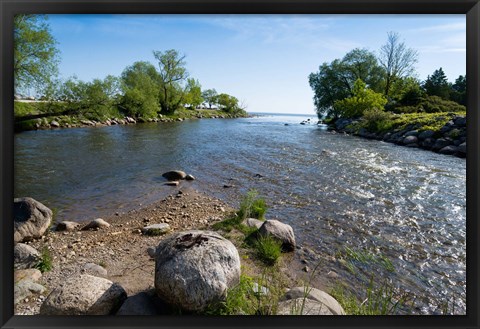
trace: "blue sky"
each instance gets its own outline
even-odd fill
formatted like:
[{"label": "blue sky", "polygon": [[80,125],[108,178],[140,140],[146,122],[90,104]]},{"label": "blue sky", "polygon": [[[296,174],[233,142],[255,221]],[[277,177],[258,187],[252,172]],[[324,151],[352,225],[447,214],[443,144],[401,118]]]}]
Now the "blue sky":
[{"label": "blue sky", "polygon": [[313,94],[308,82],[308,75],[318,70],[319,65],[341,57],[354,48],[366,48],[377,53],[386,40],[388,31],[398,32],[406,45],[417,50],[419,54],[419,61],[417,65],[418,78],[424,80],[436,69],[442,67],[450,81],[466,73],[466,15],[205,15],[49,15],[49,23],[61,53],[60,75],[63,79],[76,75],[80,80],[88,81],[111,74],[118,76],[126,67],[137,61],[149,61],[156,65],[152,50],[176,49],[186,55],[187,66],[190,76],[199,80],[203,89],[214,88],[218,91],[234,95],[246,105],[248,112],[314,113]]}]

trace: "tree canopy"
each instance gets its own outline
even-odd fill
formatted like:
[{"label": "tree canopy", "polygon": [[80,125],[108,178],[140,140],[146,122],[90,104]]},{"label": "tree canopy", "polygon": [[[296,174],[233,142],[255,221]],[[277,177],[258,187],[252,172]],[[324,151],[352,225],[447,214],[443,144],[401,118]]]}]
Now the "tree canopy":
[{"label": "tree canopy", "polygon": [[57,43],[50,31],[46,15],[23,14],[19,14],[14,16],[14,81],[16,92],[23,89],[35,88],[35,90],[42,91],[46,89],[58,72],[59,52],[56,47]]}]

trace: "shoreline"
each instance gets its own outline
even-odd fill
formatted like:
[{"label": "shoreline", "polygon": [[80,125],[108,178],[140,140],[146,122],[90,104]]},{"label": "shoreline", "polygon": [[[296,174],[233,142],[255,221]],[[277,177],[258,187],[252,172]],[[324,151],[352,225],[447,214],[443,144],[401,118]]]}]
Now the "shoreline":
[{"label": "shoreline", "polygon": [[[33,296],[20,301],[15,307],[15,315],[30,315],[39,314],[40,305],[52,290],[63,283],[66,278],[79,273],[86,273],[96,275],[118,283],[123,287],[129,296],[154,289],[154,282],[153,278],[155,263],[154,259],[149,256],[148,249],[157,246],[160,240],[172,233],[193,229],[208,230],[214,231],[212,225],[224,219],[235,210],[224,202],[192,188],[179,186],[175,188],[170,195],[151,204],[122,213],[116,213],[103,218],[111,227],[94,230],[82,230],[84,222],[72,231],[57,231],[52,228],[40,239],[26,243],[39,251],[47,247],[52,258],[52,269],[44,273],[37,282],[48,289],[39,296]],[[283,255],[278,266],[289,287],[297,286],[308,279],[308,273],[303,272],[301,258],[307,258],[305,248],[299,246],[296,252]],[[242,272],[251,276],[262,276],[262,265],[251,256],[252,251],[242,246],[243,236],[237,232],[227,233],[216,231],[232,242],[237,248],[242,260]],[[166,223],[170,225],[170,232],[161,236],[149,236],[141,233],[141,227],[158,223]],[[319,289],[326,288],[317,280],[312,280],[313,286]],[[101,267],[87,268],[85,264],[95,264]]]}]

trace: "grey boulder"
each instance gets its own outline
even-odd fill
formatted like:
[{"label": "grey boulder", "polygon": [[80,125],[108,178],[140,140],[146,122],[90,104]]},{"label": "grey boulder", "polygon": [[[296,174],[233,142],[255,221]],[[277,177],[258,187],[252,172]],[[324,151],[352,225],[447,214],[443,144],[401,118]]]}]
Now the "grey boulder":
[{"label": "grey boulder", "polygon": [[127,298],[126,292],[121,286],[106,279],[97,277],[87,274],[80,274],[67,279],[62,286],[55,288],[48,296],[40,308],[40,315],[103,315],[114,314],[120,307]]},{"label": "grey boulder", "polygon": [[160,242],[157,248],[155,258],[155,289],[158,296],[166,302],[188,311],[202,311],[210,304],[223,300],[226,295],[227,290],[237,284],[240,278],[240,258],[237,250],[232,243],[215,232],[194,230],[171,234]]},{"label": "grey boulder", "polygon": [[41,259],[40,253],[34,248],[28,245],[21,243],[19,243],[14,246],[14,269],[24,269],[33,268],[38,265]]},{"label": "grey boulder", "polygon": [[296,287],[287,291],[282,300],[289,300],[303,298],[319,302],[325,305],[332,314],[337,315],[345,315],[345,312],[342,307],[337,300],[327,293],[321,290],[315,288],[309,287]]},{"label": "grey boulder", "polygon": [[76,222],[68,221],[63,221],[59,223],[58,223],[56,227],[56,231],[74,231],[80,224]]},{"label": "grey boulder", "polygon": [[109,228],[110,226],[110,224],[104,220],[100,218],[97,218],[88,223],[87,225],[82,228],[82,230],[96,229],[105,228]]},{"label": "grey boulder", "polygon": [[266,220],[260,228],[258,233],[262,236],[271,236],[278,240],[282,243],[282,249],[285,251],[294,251],[296,244],[293,230],[291,226],[287,224],[282,223],[277,220]]},{"label": "grey boulder", "polygon": [[128,297],[116,314],[117,315],[159,315],[160,313],[152,300],[152,297],[145,292],[141,292],[133,296]]},{"label": "grey boulder", "polygon": [[14,198],[14,239],[15,243],[29,241],[37,238],[41,238],[50,225],[52,220],[52,211],[41,203],[29,197],[23,198]]},{"label": "grey boulder", "polygon": [[301,298],[289,300],[279,302],[277,309],[277,315],[333,315],[333,313],[322,303],[313,300]]}]

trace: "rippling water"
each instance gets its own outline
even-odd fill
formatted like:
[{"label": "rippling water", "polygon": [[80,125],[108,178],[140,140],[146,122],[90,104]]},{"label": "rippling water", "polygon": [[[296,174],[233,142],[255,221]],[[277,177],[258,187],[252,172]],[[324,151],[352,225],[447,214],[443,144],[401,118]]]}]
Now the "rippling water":
[{"label": "rippling water", "polygon": [[[163,185],[162,173],[168,170],[181,169],[196,176],[193,186],[237,206],[241,195],[251,188],[257,189],[270,206],[267,216],[293,225],[298,244],[312,248],[323,268],[333,269],[353,288],[365,282],[367,274],[380,270],[358,266],[358,272],[354,273],[336,259],[346,247],[384,255],[392,260],[396,272],[378,272],[401,290],[413,292],[418,298],[416,312],[422,314],[438,313],[441,308],[438,301],[449,301],[449,311],[458,314],[465,314],[466,258],[465,232],[466,228],[466,164],[465,159],[329,132],[315,125],[299,125],[307,117],[293,116],[263,116],[254,118],[227,120],[193,120],[180,123],[149,124],[25,132],[15,135],[15,197],[30,196],[57,210],[59,219],[81,221],[146,204],[166,195],[172,189]],[[233,188],[223,189],[225,183],[234,184]]]}]

